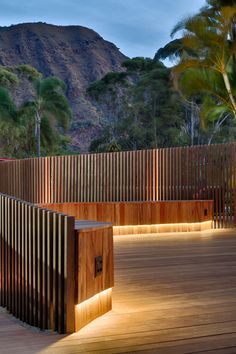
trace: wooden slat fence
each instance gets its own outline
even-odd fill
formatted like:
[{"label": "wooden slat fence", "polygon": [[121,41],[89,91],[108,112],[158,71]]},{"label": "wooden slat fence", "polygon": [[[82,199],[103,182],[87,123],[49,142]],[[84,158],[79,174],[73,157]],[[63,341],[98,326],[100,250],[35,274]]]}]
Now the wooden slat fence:
[{"label": "wooden slat fence", "polygon": [[15,196],[29,202],[43,204],[52,203],[75,202],[140,201],[184,200],[199,199],[214,199],[215,227],[234,227],[235,191],[236,143],[215,145],[173,148],[150,150],[80,155],[70,156],[51,157],[4,162],[0,162],[0,192]]},{"label": "wooden slat fence", "polygon": [[[44,329],[48,329],[64,333],[74,331],[74,285],[75,281],[74,274],[74,218],[58,213],[46,210],[12,197],[0,194],[0,306],[4,307],[17,318],[31,325]],[[16,175],[24,172],[19,166],[25,166],[26,162],[19,162],[13,164]],[[12,178],[12,182],[17,180]]]}]

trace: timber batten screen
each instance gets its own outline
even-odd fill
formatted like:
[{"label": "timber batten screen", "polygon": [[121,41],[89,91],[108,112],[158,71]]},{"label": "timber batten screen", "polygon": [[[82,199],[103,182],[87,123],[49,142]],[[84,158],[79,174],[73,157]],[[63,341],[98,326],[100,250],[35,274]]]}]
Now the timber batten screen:
[{"label": "timber batten screen", "polygon": [[17,318],[33,326],[56,331],[60,333],[69,333],[74,331],[74,258],[74,218],[54,212],[43,209],[15,198],[0,194],[0,306],[4,307]]},{"label": "timber batten screen", "polygon": [[67,156],[51,157],[1,162],[0,167],[0,192],[8,194],[30,202],[40,204],[74,202],[145,201],[186,200],[214,199],[215,227],[231,227],[235,225],[234,216],[235,204],[236,164],[236,143],[216,145],[172,148],[149,150]]}]

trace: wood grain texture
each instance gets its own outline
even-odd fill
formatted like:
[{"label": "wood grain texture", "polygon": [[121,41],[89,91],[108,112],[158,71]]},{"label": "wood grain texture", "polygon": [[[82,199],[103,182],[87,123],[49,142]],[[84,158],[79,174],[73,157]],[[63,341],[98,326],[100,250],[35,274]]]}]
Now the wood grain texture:
[{"label": "wood grain texture", "polygon": [[74,296],[75,292],[74,253],[75,245],[74,218],[55,212],[43,209],[17,199],[0,194],[0,305],[4,307],[12,314],[24,322],[42,329],[49,329],[63,333],[72,333],[75,327],[74,318]]},{"label": "wood grain texture", "polygon": [[[77,231],[77,254],[79,255],[78,260],[76,276],[78,279],[78,285],[75,304],[79,304],[88,299],[101,292],[114,286],[114,271],[113,248],[113,235],[111,226],[107,226],[96,230],[92,229],[89,229]],[[103,270],[101,275],[95,276],[95,257],[102,256],[103,262]]]},{"label": "wood grain texture", "polygon": [[88,300],[85,301],[81,303],[75,307],[75,331],[78,331],[89,323],[101,316],[112,310],[112,289],[110,288],[106,290],[97,294]]},{"label": "wood grain texture", "polygon": [[[18,199],[0,194],[0,304],[16,317],[28,324],[44,330],[48,329],[62,333],[72,333],[82,327],[95,318],[110,310],[112,299],[110,290],[105,296],[101,294],[97,296],[95,300],[83,303],[95,295],[111,288],[114,284],[113,239],[112,227],[104,224],[98,224],[92,226],[75,224],[75,219],[70,216],[38,207]],[[94,261],[96,256],[103,256],[103,270],[101,275],[95,277],[95,266]]]},{"label": "wood grain texture", "polygon": [[[113,233],[112,226],[103,223],[85,222],[76,222],[75,226],[76,230],[75,243],[76,247],[75,251],[76,257],[75,282],[76,286],[75,297],[75,310],[74,314],[75,318],[75,330],[77,331],[93,320],[103,315],[112,309],[112,288],[114,285],[114,268],[113,245]],[[97,275],[95,273],[95,257],[102,257],[103,268],[101,274]]]},{"label": "wood grain texture", "polygon": [[[73,216],[78,220],[93,220],[103,222],[111,222],[114,226],[114,234],[124,234],[135,233],[162,232],[166,231],[170,232],[179,231],[198,231],[211,228],[211,221],[213,221],[213,201],[178,201],[156,202],[119,202],[89,203],[76,203],[46,204],[41,206]],[[145,227],[133,229],[125,228],[122,226],[145,226]],[[118,227],[120,227],[120,232]]]},{"label": "wood grain texture", "polygon": [[208,353],[232,354],[236,352],[236,303],[235,294],[236,272],[236,240],[234,231],[216,230],[210,232],[176,235],[129,236],[124,238],[116,237],[114,241],[116,285],[113,290],[113,307],[112,311],[97,319],[73,335],[65,336],[38,332],[28,327],[24,327],[17,321],[0,308],[0,332],[1,354],[15,353],[20,354],[50,354],[95,353],[122,353],[169,354]]},{"label": "wood grain texture", "polygon": [[235,189],[236,185],[236,143],[215,145],[173,148],[113,153],[90,154],[74,156],[63,156],[0,162],[0,192],[37,204],[75,202],[109,202],[187,200],[196,200],[209,199],[214,200],[214,209],[215,217],[214,224],[215,228],[233,227],[236,222],[233,217],[236,206],[235,200],[236,196]]},{"label": "wood grain texture", "polygon": [[149,225],[122,226],[114,226],[113,229],[113,235],[116,236],[137,235],[150,234],[167,233],[171,233],[178,232],[176,233],[189,232],[196,232],[210,230],[212,229],[212,221],[208,221],[204,222],[184,223],[161,224]]}]

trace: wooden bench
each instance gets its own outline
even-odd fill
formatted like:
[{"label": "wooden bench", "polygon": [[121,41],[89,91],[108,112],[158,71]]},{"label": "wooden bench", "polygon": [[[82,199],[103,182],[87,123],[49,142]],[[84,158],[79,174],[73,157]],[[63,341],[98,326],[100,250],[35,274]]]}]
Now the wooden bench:
[{"label": "wooden bench", "polygon": [[213,214],[213,200],[190,200],[186,201],[130,202],[104,202],[82,203],[71,203],[43,204],[47,208],[73,216],[77,219],[86,220],[92,220],[102,222],[109,222],[113,224],[113,235],[137,234],[165,232],[177,232],[200,231],[206,230],[212,228]]},{"label": "wooden bench", "polygon": [[75,275],[76,283],[75,330],[77,331],[96,318],[104,314],[112,309],[112,288],[114,285],[114,272],[113,249],[113,241],[112,226],[108,223],[104,223],[88,221],[75,221],[76,239],[75,247],[77,256],[76,259],[76,268]]},{"label": "wooden bench", "polygon": [[110,310],[112,306],[112,288],[114,284],[113,241],[112,228],[111,224],[105,223],[83,221],[75,222],[74,218],[58,212],[45,209],[10,196],[0,194],[0,306],[4,307],[14,316],[26,323],[44,330],[50,330],[62,333],[72,333],[78,330],[94,319]]}]

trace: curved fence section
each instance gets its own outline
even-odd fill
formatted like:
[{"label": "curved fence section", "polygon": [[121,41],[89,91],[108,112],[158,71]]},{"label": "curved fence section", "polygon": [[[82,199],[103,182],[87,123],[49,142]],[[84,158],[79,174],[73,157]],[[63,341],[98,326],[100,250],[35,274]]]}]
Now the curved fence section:
[{"label": "curved fence section", "polygon": [[74,260],[75,247],[74,218],[55,212],[44,209],[15,198],[0,194],[0,306],[4,307],[17,318],[33,326],[65,333],[73,332],[75,328],[74,313],[74,297],[75,289]]},{"label": "curved fence section", "polygon": [[137,151],[133,151],[69,156],[50,157],[35,159],[18,160],[0,163],[0,192],[34,203],[41,204],[76,202],[108,202],[186,200],[214,200],[215,227],[233,227],[235,223],[234,217],[236,205],[236,195],[235,191],[236,179],[236,143],[215,145],[173,148]]}]

